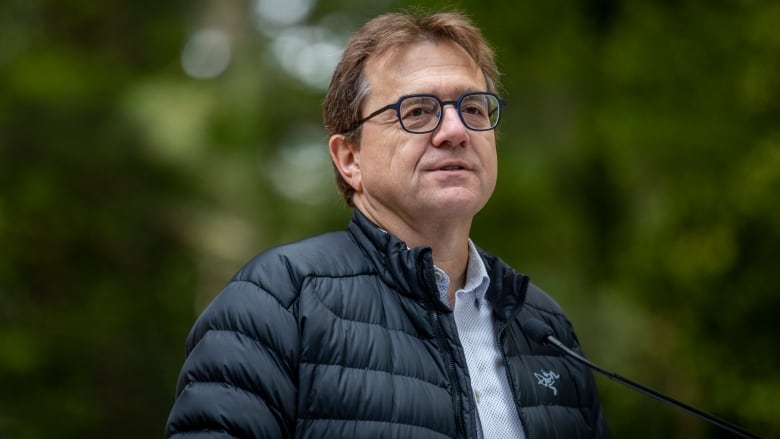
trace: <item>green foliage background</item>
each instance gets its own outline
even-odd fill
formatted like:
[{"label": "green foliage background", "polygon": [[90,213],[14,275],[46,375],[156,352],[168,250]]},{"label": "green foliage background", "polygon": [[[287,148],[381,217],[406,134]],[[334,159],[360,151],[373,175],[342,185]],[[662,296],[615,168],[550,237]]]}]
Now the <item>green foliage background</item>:
[{"label": "green foliage background", "polygon": [[[771,0],[695,1],[606,0],[529,2],[464,0],[460,2],[311,0],[309,13],[296,25],[271,25],[257,18],[255,0],[216,0],[196,2],[112,2],[9,0],[0,4],[0,438],[159,438],[172,401],[186,334],[198,313],[246,259],[266,247],[345,226],[350,215],[335,193],[320,120],[321,80],[292,75],[275,36],[296,27],[341,44],[362,21],[379,13],[404,7],[458,7],[473,17],[497,50],[509,107],[499,138],[500,176],[496,195],[476,220],[474,241],[504,258],[555,296],[572,317],[586,351],[595,362],[770,438],[780,436],[780,351],[777,347],[780,284],[777,273],[780,244],[780,4]],[[727,437],[702,421],[599,377],[606,412],[615,437]],[[184,74],[181,55],[199,29],[221,29],[233,44],[228,68],[215,77],[200,80]]]}]

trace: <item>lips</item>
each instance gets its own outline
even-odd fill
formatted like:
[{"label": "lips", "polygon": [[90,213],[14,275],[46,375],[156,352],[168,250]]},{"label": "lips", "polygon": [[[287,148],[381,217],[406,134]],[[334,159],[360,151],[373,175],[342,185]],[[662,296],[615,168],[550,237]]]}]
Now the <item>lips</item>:
[{"label": "lips", "polygon": [[437,171],[452,171],[471,170],[471,167],[467,163],[458,161],[448,161],[439,164],[433,167],[432,170]]}]

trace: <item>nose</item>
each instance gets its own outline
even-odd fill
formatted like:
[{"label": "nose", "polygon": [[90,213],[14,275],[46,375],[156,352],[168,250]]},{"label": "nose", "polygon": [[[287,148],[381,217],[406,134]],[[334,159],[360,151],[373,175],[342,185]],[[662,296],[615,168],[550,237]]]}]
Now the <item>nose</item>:
[{"label": "nose", "polygon": [[468,130],[460,118],[455,107],[450,105],[447,105],[442,108],[442,118],[439,126],[434,133],[432,139],[433,146],[458,146],[464,144],[468,138]]}]

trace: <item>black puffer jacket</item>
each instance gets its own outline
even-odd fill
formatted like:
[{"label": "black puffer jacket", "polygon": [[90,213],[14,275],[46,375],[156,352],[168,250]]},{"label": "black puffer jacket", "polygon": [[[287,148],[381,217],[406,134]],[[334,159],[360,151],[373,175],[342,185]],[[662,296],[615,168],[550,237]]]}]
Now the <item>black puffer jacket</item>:
[{"label": "black puffer jacket", "polygon": [[[186,342],[187,356],[180,375],[176,401],[166,425],[166,437],[253,438],[476,438],[475,406],[463,352],[451,312],[437,299],[430,248],[408,249],[402,241],[378,229],[357,210],[347,231],[331,233],[266,251],[248,263],[199,317]],[[495,311],[496,331],[527,438],[587,438],[608,436],[591,372],[528,339],[520,328],[523,321],[534,316],[550,324],[561,341],[578,350],[578,342],[566,317],[551,299],[500,260],[481,251],[491,280],[487,296]]]}]

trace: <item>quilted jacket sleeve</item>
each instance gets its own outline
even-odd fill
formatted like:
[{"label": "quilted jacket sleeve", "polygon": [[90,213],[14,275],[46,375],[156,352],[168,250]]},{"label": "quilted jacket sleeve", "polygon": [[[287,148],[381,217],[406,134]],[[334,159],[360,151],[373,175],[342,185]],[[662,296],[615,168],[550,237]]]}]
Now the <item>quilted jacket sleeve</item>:
[{"label": "quilted jacket sleeve", "polygon": [[[176,393],[177,397],[166,426],[165,438],[213,438],[252,437],[275,438],[292,437],[294,432],[299,343],[296,319],[291,310],[296,292],[286,273],[275,273],[289,282],[274,282],[275,289],[283,288],[289,291],[268,291],[252,272],[252,266],[238,274],[203,312],[196,322],[187,339],[186,358],[180,374]],[[256,265],[253,272],[261,272]]]}]

